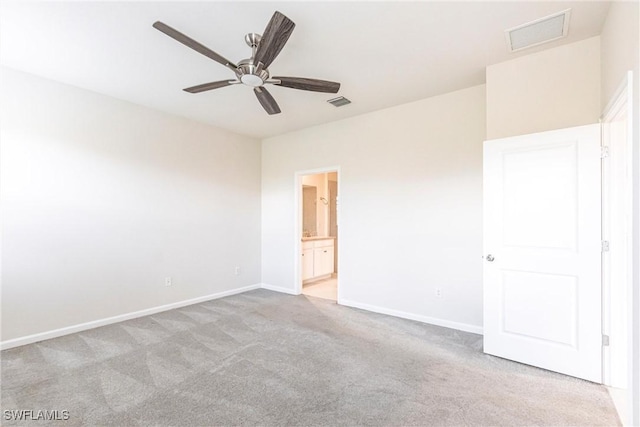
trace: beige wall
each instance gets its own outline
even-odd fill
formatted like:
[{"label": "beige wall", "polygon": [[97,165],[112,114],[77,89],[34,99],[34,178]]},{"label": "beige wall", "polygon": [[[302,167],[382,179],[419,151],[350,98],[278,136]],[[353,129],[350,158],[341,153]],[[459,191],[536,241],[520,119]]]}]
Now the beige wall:
[{"label": "beige wall", "polygon": [[[485,137],[485,89],[482,85],[263,140],[262,175],[262,275],[264,283],[288,292],[296,292],[294,261],[299,259],[296,250],[295,172],[338,166],[340,174],[340,270],[339,299],[344,303],[426,321],[480,332],[482,323],[482,144]],[[436,298],[435,288],[442,289],[442,298]]]},{"label": "beige wall", "polygon": [[487,139],[492,139],[564,128],[598,122],[601,110],[600,95],[600,37],[592,38],[536,53],[487,67],[486,74],[487,98]]},{"label": "beige wall", "polygon": [[[601,36],[601,63],[602,83],[601,87],[602,101],[601,105],[603,109],[612,97],[624,78],[627,71],[632,70],[636,71],[636,83],[637,83],[639,48],[639,2],[612,2]],[[637,89],[639,85],[635,84]]]},{"label": "beige wall", "polygon": [[[0,87],[0,114],[2,229],[2,337],[3,341],[228,291],[260,283],[260,141],[21,72],[2,68]],[[172,277],[173,286],[164,286],[165,277]],[[240,266],[240,275],[235,275],[235,266]]]}]

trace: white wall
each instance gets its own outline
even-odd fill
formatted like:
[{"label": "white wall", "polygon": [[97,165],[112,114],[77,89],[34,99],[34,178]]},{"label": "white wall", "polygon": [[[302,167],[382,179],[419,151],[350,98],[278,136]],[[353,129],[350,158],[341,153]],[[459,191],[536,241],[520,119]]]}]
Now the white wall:
[{"label": "white wall", "polygon": [[603,109],[610,100],[621,83],[627,71],[633,70],[633,151],[633,167],[634,171],[633,180],[634,191],[633,238],[633,285],[634,289],[633,302],[633,335],[632,374],[633,406],[630,412],[632,417],[627,421],[632,425],[640,425],[640,75],[639,42],[640,36],[639,23],[640,15],[638,2],[612,2],[601,36],[602,79],[601,84],[602,91],[601,104]]},{"label": "white wall", "polygon": [[[1,182],[2,208],[2,341],[259,283],[260,277],[260,141],[62,84],[3,68],[0,88],[2,169]],[[174,278],[172,287],[164,287],[165,275]],[[233,275],[236,264],[242,268],[239,276]]]},{"label": "white wall", "polygon": [[[482,323],[482,142],[485,137],[485,89],[483,85],[263,140],[262,185],[262,277],[264,283],[294,292],[295,241],[300,238],[295,231],[294,183],[296,171],[340,166],[340,300],[421,318],[434,318],[479,331]],[[436,287],[441,287],[443,297],[437,300],[435,292]]]},{"label": "white wall", "polygon": [[600,91],[600,37],[594,37],[582,41],[546,50],[487,67],[486,74],[487,98],[487,139],[493,139],[558,129],[588,124],[597,123],[601,114]]}]

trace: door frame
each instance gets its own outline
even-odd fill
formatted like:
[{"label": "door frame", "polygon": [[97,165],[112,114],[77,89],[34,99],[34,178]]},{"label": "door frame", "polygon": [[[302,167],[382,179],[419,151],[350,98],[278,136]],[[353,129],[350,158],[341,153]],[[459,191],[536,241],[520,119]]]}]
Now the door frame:
[{"label": "door frame", "polygon": [[[601,250],[600,246],[601,220],[601,196],[590,191],[588,196],[584,193],[588,187],[600,189],[601,179],[600,147],[601,143],[599,123],[484,141],[483,150],[483,257],[485,261],[483,269],[484,348],[485,353],[600,383],[602,378],[601,306]],[[580,177],[577,182],[578,202],[582,207],[577,213],[582,212],[587,217],[578,216],[577,221],[582,223],[581,230],[588,230],[589,236],[577,236],[575,256],[589,256],[588,263],[574,265],[583,278],[590,278],[588,292],[578,292],[582,301],[589,295],[588,307],[578,303],[576,315],[577,322],[586,321],[586,335],[575,337],[581,344],[572,346],[578,352],[583,352],[588,348],[588,353],[576,356],[576,364],[567,364],[562,353],[538,352],[535,348],[516,337],[501,341],[505,325],[497,313],[505,310],[505,299],[504,288],[490,285],[502,281],[501,274],[496,274],[496,268],[507,268],[507,272],[513,267],[503,266],[499,263],[487,264],[486,257],[490,253],[506,259],[507,252],[501,254],[502,230],[501,206],[496,217],[490,209],[503,203],[501,184],[504,171],[487,175],[493,166],[504,169],[504,163],[500,158],[505,152],[528,152],[515,142],[531,143],[531,150],[545,146],[552,147],[557,142],[565,144],[575,140],[580,148],[576,151],[577,172]],[[520,263],[516,271],[537,272],[533,266]],[[501,236],[492,244],[492,237]],[[536,360],[536,354],[545,356]],[[588,199],[582,201],[580,194]],[[584,265],[588,265],[587,270],[583,270]],[[553,272],[561,276],[563,272]],[[592,202],[585,206],[584,201]],[[496,275],[493,279],[487,275]],[[493,157],[487,156],[493,152]]]},{"label": "door frame", "polygon": [[[302,264],[300,255],[302,247],[301,236],[301,232],[303,220],[302,207],[303,200],[302,195],[302,177],[306,175],[312,175],[325,173],[336,172],[337,176],[337,186],[338,198],[342,196],[341,183],[342,180],[340,166],[326,167],[296,171],[294,175],[294,207],[295,211],[294,222],[294,292],[296,296],[302,294]],[[340,280],[340,274],[337,275],[337,303],[341,304],[342,287]],[[341,215],[339,203],[336,210],[336,223],[340,231],[340,219]],[[337,255],[338,265],[342,265],[342,250],[339,250]],[[339,236],[335,243],[336,246],[340,244],[337,240],[341,238]]]},{"label": "door frame", "polygon": [[[621,403],[625,408],[617,408],[624,419],[623,424],[634,425],[633,414],[638,412],[639,398],[633,395],[637,394],[639,369],[637,349],[633,349],[639,344],[634,343],[634,328],[638,327],[634,321],[634,298],[633,267],[634,260],[633,241],[633,160],[634,154],[633,137],[633,71],[628,71],[623,80],[603,111],[600,120],[602,127],[602,145],[610,149],[611,154],[603,160],[602,186],[603,190],[603,215],[610,208],[629,215],[630,223],[624,224],[624,233],[629,235],[629,245],[623,245],[624,250],[619,253],[603,254],[603,278],[602,282],[603,304],[603,334],[611,336],[611,347],[603,346],[603,385],[616,386],[620,384],[612,384],[612,373],[614,364],[626,363],[626,389]],[[607,124],[612,122],[621,114],[626,114],[626,140],[623,144],[626,156],[624,156],[625,165],[631,172],[631,176],[626,178],[626,193],[618,194],[628,206],[613,205],[609,197],[619,189],[610,180],[617,163],[613,161],[618,151],[612,146],[605,128]],[[626,282],[623,286],[626,288],[627,297],[626,301],[614,301],[610,298],[612,290],[610,261],[612,256],[628,259]],[[615,309],[620,309],[622,305],[626,311],[626,338],[627,344],[626,361],[616,360],[611,348],[616,345],[616,338],[623,332],[616,329],[616,325],[611,322],[610,315]],[[609,240],[609,228],[603,216],[603,240]],[[614,403],[619,404],[614,397]]]}]

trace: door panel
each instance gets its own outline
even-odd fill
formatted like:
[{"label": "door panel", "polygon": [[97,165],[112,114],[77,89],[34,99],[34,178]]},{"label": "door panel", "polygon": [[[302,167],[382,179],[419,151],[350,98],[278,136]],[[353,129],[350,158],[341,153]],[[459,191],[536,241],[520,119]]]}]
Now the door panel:
[{"label": "door panel", "polygon": [[549,146],[535,146],[520,150],[503,153],[503,171],[502,182],[504,190],[504,244],[509,246],[554,248],[575,250],[577,225],[577,202],[576,198],[577,172],[577,152],[576,141]]},{"label": "door panel", "polygon": [[315,277],[327,275],[333,273],[333,247],[323,247],[314,249],[314,275]]},{"label": "door panel", "polygon": [[326,263],[324,255],[323,257],[324,248],[314,248],[314,277],[325,275],[326,266],[325,265]]},{"label": "door panel", "polygon": [[334,273],[335,269],[334,259],[334,246],[326,248],[325,247],[326,251],[324,254],[326,258],[326,268],[327,274],[331,274]]},{"label": "door panel", "polygon": [[600,133],[599,124],[484,142],[484,352],[494,355],[597,382],[601,382],[601,308]]},{"label": "door panel", "polygon": [[314,276],[314,249],[304,249],[302,253],[302,280],[306,280]]},{"label": "door panel", "polygon": [[[502,332],[508,334],[514,334],[524,338],[541,340],[550,343],[564,344],[574,347],[577,341],[577,277],[569,276],[513,271],[503,271],[502,280],[503,299]],[[535,322],[530,321],[535,318]]]}]

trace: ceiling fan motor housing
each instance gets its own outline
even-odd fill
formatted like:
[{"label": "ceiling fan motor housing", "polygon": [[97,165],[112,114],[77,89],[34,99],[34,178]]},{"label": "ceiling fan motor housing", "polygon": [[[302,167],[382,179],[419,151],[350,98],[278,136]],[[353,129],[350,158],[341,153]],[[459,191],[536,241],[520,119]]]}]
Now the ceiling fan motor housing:
[{"label": "ceiling fan motor housing", "polygon": [[253,63],[253,59],[244,59],[239,62],[236,72],[238,79],[244,84],[249,86],[256,87],[263,85],[265,81],[269,79],[269,74],[268,70],[264,69],[260,66]]},{"label": "ceiling fan motor housing", "polygon": [[252,88],[259,102],[266,112],[271,115],[280,113],[281,111],[275,99],[263,85],[267,83],[295,89],[320,92],[337,93],[340,87],[339,83],[315,79],[292,77],[278,77],[271,80],[268,68],[287,42],[296,24],[280,12],[276,11],[267,25],[263,34],[251,33],[245,35],[245,41],[252,51],[251,58],[240,61],[237,65],[219,54],[182,33],[160,21],[154,22],[153,27],[177,41],[233,71],[238,80],[223,80],[207,83],[185,88],[184,91],[190,93],[199,93],[241,83]]}]

